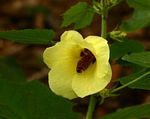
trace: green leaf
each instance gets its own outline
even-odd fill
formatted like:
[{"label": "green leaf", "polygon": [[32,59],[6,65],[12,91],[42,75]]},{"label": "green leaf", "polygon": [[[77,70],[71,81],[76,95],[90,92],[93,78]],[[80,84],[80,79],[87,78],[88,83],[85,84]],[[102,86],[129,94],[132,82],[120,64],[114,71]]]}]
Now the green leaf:
[{"label": "green leaf", "polygon": [[4,31],[0,31],[0,38],[6,39],[19,43],[37,44],[52,44],[53,42],[52,40],[54,36],[54,32],[53,30],[45,29],[25,29],[23,30],[16,30]]},{"label": "green leaf", "polygon": [[[53,94],[48,88],[48,87],[41,83],[37,81],[27,82],[17,82],[10,80],[0,80],[0,104],[5,105],[6,105],[5,114],[6,119],[79,119],[80,116],[72,111],[72,103],[64,99]],[[11,118],[12,112],[14,112],[14,118]],[[0,111],[0,115],[3,115],[3,111]]]},{"label": "green leaf", "polygon": [[140,10],[142,11],[138,10],[135,10],[135,11],[132,17],[128,20],[123,22],[121,26],[121,30],[128,32],[132,32],[140,29],[150,25],[150,14],[149,10]]},{"label": "green leaf", "polygon": [[111,45],[110,46],[110,59],[112,60],[116,59],[114,60],[118,59],[128,53],[137,52],[139,52],[144,51],[144,47],[139,43],[136,41],[130,40],[126,40],[123,42],[116,42]]},{"label": "green leaf", "polygon": [[6,105],[0,104],[0,119],[24,119],[21,117],[9,107]]},{"label": "green leaf", "polygon": [[2,57],[1,55],[0,60],[0,79],[12,80],[21,81],[25,81],[25,77],[26,78],[24,73],[21,68],[17,63],[15,59],[11,57]]},{"label": "green leaf", "polygon": [[128,4],[135,9],[134,10],[132,17],[126,21],[123,22],[120,28],[121,28],[121,30],[128,32],[132,32],[145,27],[150,25],[150,4],[149,0],[128,0]]},{"label": "green leaf", "polygon": [[94,14],[94,11],[92,7],[91,9],[90,5],[89,7],[87,3],[83,2],[79,2],[79,3],[73,6],[63,14],[63,20],[62,27],[65,27],[73,23],[75,24],[75,29],[80,29],[91,24]]},{"label": "green leaf", "polygon": [[134,53],[127,55],[123,56],[122,59],[122,60],[126,61],[139,65],[143,67],[150,67],[150,52],[145,52],[147,51],[144,52]]},{"label": "green leaf", "polygon": [[[134,83],[128,86],[131,88],[135,89],[139,89],[150,90],[150,72],[148,75],[142,78]],[[141,76],[146,73],[148,72],[146,71],[150,71],[150,69],[144,69],[142,70],[141,70],[126,77],[120,78],[119,81],[120,81],[122,85],[124,85],[129,82],[136,79],[137,78]]]},{"label": "green leaf", "polygon": [[149,6],[150,8],[150,4],[149,0],[128,0],[128,4],[132,7],[137,8],[135,9],[145,10],[148,9],[146,10],[150,10]]},{"label": "green leaf", "polygon": [[150,117],[150,104],[145,104],[141,105],[135,106],[124,108],[125,109],[120,109],[117,111],[113,113],[112,113],[100,118],[101,119],[137,119],[146,118]]}]

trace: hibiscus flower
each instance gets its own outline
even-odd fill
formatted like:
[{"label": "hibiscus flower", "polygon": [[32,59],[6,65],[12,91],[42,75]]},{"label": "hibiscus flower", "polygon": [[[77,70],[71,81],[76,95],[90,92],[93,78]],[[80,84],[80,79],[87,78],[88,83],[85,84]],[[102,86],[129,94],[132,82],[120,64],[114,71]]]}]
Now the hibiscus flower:
[{"label": "hibiscus flower", "polygon": [[62,96],[69,99],[73,99],[79,97],[83,98],[83,97],[97,93],[104,89],[110,81],[111,79],[112,73],[111,68],[109,62],[109,47],[107,42],[108,41],[103,38],[98,36],[89,36],[84,39],[81,34],[76,31],[70,30],[71,31],[66,31],[61,35],[60,42],[56,43],[57,44],[51,47],[45,49],[43,56],[44,57],[44,61],[51,70],[50,70],[48,75],[49,81],[49,85],[52,91],[58,95]]}]

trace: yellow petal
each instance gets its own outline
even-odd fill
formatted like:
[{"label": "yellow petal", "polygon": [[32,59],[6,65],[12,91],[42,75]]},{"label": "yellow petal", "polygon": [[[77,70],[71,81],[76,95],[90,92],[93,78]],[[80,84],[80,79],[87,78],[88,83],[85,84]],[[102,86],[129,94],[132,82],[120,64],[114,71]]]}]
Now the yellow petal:
[{"label": "yellow petal", "polygon": [[72,30],[68,30],[70,31],[65,31],[61,36],[61,41],[68,43],[68,42],[71,43],[78,43],[84,40],[82,36],[79,32]]},{"label": "yellow petal", "polygon": [[72,78],[75,72],[74,71],[75,67],[73,59],[70,60],[69,58],[66,62],[66,60],[62,61],[60,61],[60,63],[56,65],[55,66],[49,73],[48,77],[49,79],[49,85],[52,91],[58,95],[62,96],[66,98],[71,99],[76,98],[77,96],[72,89]]},{"label": "yellow petal", "polygon": [[[109,63],[109,53],[110,55],[109,47],[107,42],[108,41],[104,39],[104,38],[96,36],[89,36],[86,38],[84,39],[88,42],[86,43],[82,44],[86,46],[82,46],[85,47],[87,46],[85,45],[88,45],[88,49],[93,53],[96,59],[97,71],[98,69],[101,76],[105,74],[107,72],[107,67],[109,66],[107,66]],[[106,67],[106,70],[103,69],[105,69]]]},{"label": "yellow petal", "polygon": [[44,62],[47,64],[49,68],[51,68],[61,61],[62,60],[66,60],[72,58],[72,56],[75,57],[79,57],[79,53],[80,53],[82,49],[81,48],[79,45],[83,40],[82,36],[77,32],[75,31],[67,31],[63,33],[61,37],[61,42],[59,42],[54,46],[48,48],[44,51],[43,56]]},{"label": "yellow petal", "polygon": [[62,54],[63,52],[64,54],[63,50],[64,51],[66,50],[62,47],[61,43],[57,43],[56,45],[48,48],[47,47],[43,54],[43,59],[45,63],[45,65],[46,63],[48,67],[51,68],[52,68],[53,65],[54,67],[55,63],[56,65],[59,60],[59,58],[62,50]]},{"label": "yellow petal", "polygon": [[89,36],[85,38],[86,41],[92,45],[93,49],[90,49],[93,54],[95,55],[96,59],[99,58],[100,58],[102,63],[104,62],[108,62],[109,58],[110,50],[109,52],[109,47],[107,42],[108,41],[104,39],[104,38],[96,36]]},{"label": "yellow petal", "polygon": [[82,46],[90,50],[94,55],[96,59],[96,62],[88,67],[88,69],[81,73],[76,73],[76,75],[73,79],[72,85],[73,89],[78,96],[80,97],[84,97],[98,92],[106,87],[106,85],[110,82],[112,73],[111,70],[110,66],[108,60],[109,62],[109,47],[106,40],[100,37],[96,36],[90,36],[85,39],[86,41],[85,43],[81,44]]},{"label": "yellow petal", "polygon": [[99,70],[98,71],[97,66],[90,67],[88,70],[89,71],[84,72],[84,74],[79,74],[75,76],[74,76],[72,84],[72,87],[77,96],[82,98],[86,96],[94,94],[104,89],[110,81],[111,80],[112,72],[109,64],[108,63],[107,68],[105,66],[105,74],[101,75],[99,74],[101,74]]},{"label": "yellow petal", "polygon": [[61,37],[61,42],[57,43],[55,46],[47,48],[44,52],[43,57],[44,57],[44,61],[48,66],[48,67],[52,69],[49,73],[49,83],[50,87],[54,93],[55,92],[58,95],[60,95],[66,98],[71,99],[76,98],[76,95],[72,89],[72,84],[71,86],[72,81],[72,77],[76,72],[76,65],[80,57],[80,53],[82,49],[79,45],[83,40],[82,36],[77,32],[75,31],[67,31],[63,33]]}]

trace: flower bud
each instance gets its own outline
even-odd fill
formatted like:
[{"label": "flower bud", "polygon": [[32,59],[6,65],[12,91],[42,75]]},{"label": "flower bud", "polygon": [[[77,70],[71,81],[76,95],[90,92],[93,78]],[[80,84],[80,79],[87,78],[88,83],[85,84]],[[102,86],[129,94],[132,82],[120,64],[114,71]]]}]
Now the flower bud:
[{"label": "flower bud", "polygon": [[114,40],[118,40],[116,41],[122,42],[127,35],[125,32],[119,31],[113,31],[109,33],[109,37],[113,39]]}]

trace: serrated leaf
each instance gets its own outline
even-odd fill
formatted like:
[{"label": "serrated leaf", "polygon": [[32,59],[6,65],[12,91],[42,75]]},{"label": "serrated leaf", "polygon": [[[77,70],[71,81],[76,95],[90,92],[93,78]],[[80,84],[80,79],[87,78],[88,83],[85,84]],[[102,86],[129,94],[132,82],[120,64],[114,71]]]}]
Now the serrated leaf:
[{"label": "serrated leaf", "polygon": [[116,42],[112,44],[111,43],[110,50],[110,59],[114,60],[115,58],[115,60],[118,59],[128,53],[137,52],[139,52],[144,51],[144,47],[139,43],[136,41],[130,40],[126,40],[123,42]]},{"label": "serrated leaf", "polygon": [[139,65],[143,67],[150,67],[150,52],[145,52],[147,51],[144,52],[134,53],[127,55],[123,56],[122,59],[122,60],[126,61]]},{"label": "serrated leaf", "polygon": [[2,57],[1,55],[0,60],[0,79],[11,80],[21,81],[25,81],[25,75],[23,71],[20,66],[19,66],[14,58],[10,57]]},{"label": "serrated leaf", "polygon": [[150,117],[150,104],[145,104],[141,105],[135,106],[124,108],[125,109],[120,109],[117,111],[113,113],[112,113],[100,118],[101,119],[137,119],[146,118]]},{"label": "serrated leaf", "polygon": [[0,38],[1,38],[13,41],[14,42],[20,43],[35,44],[51,44],[53,43],[54,31],[49,29],[26,29],[22,30],[16,30],[4,31],[0,31]]},{"label": "serrated leaf", "polygon": [[[27,82],[15,82],[11,80],[0,80],[0,104],[7,105],[8,109],[8,110],[5,111],[9,112],[4,116],[8,116],[11,115],[11,109],[17,115],[14,119],[79,119],[80,116],[72,111],[72,103],[62,98],[55,95],[51,92],[49,90],[45,85],[37,81]],[[2,114],[0,110],[0,115],[3,115],[3,112]],[[12,119],[13,118],[6,118],[8,119]]]},{"label": "serrated leaf", "polygon": [[[130,85],[128,87],[135,89],[139,89],[150,90],[150,73],[149,74],[141,78],[141,79]],[[150,69],[145,69],[141,70],[126,77],[120,78],[119,80],[122,85],[125,85],[127,83],[140,77],[144,74],[148,72],[149,71],[150,71]]]},{"label": "serrated leaf", "polygon": [[79,3],[73,6],[63,14],[63,20],[62,27],[68,26],[69,25],[73,23],[75,24],[75,29],[80,29],[91,24],[94,14],[94,11],[92,7],[91,9],[90,5],[89,7],[87,3],[83,2],[79,2]]},{"label": "serrated leaf", "polygon": [[121,27],[121,30],[128,32],[132,32],[139,29],[143,28],[150,25],[150,4],[149,0],[128,0],[129,7],[130,6],[134,8],[134,11],[132,17],[126,21],[125,21],[122,23],[120,29]]}]

